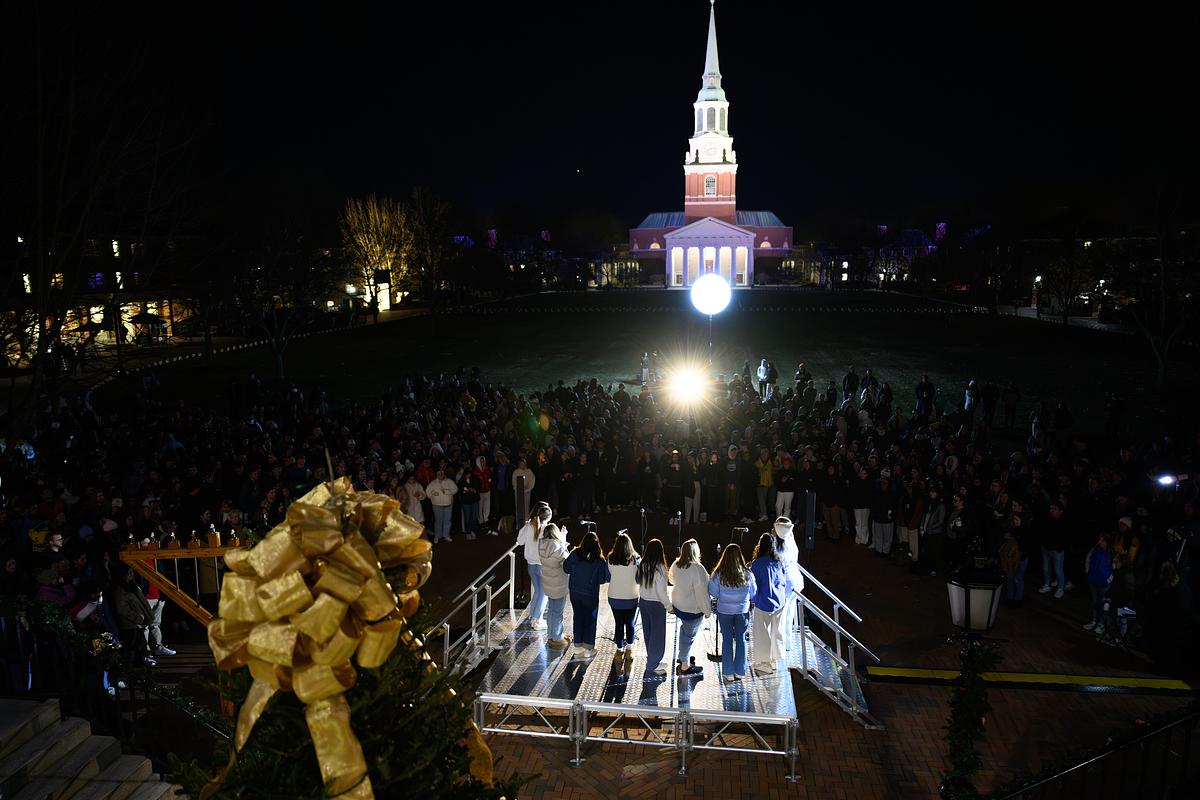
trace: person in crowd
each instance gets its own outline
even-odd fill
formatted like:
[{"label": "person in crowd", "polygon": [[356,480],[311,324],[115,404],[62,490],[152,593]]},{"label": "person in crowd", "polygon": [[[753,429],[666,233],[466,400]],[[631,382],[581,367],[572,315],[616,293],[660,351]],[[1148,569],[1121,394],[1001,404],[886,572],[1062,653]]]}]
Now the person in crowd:
[{"label": "person in crowd", "polygon": [[473,469],[473,473],[478,485],[478,513],[477,520],[480,528],[486,533],[492,536],[499,536],[491,521],[492,508],[491,507],[493,474],[485,455],[480,455],[475,458]]},{"label": "person in crowd", "polygon": [[708,582],[708,594],[716,600],[716,611],[721,634],[722,678],[725,684],[744,679],[748,673],[748,663],[745,634],[752,601],[757,589],[754,575],[746,564],[739,544],[732,543],[724,548]]},{"label": "person in crowd", "polygon": [[870,549],[880,555],[885,556],[891,553],[897,506],[896,494],[892,485],[890,470],[884,468],[871,494],[870,519],[872,538]]},{"label": "person in crowd", "polygon": [[563,564],[570,551],[566,541],[566,531],[548,520],[541,528],[541,534],[537,541],[538,554],[540,565],[541,586],[547,602],[546,618],[548,646],[556,650],[562,650],[569,646],[572,636],[563,632],[564,613],[568,595],[568,578],[563,569]]},{"label": "person in crowd", "polygon": [[417,522],[423,525],[426,520],[423,509],[423,503],[427,497],[423,486],[418,480],[415,472],[410,472],[402,487],[404,491],[404,511]]},{"label": "person in crowd", "polygon": [[552,520],[553,512],[549,505],[543,501],[539,501],[518,533],[516,544],[521,547],[525,559],[530,580],[531,596],[528,608],[529,616],[529,627],[534,630],[543,630],[546,625],[543,616],[546,610],[547,596],[544,591],[540,555],[541,530]]},{"label": "person in crowd", "polygon": [[615,625],[614,637],[616,645],[617,658],[632,661],[635,638],[635,622],[639,601],[639,594],[636,573],[640,558],[634,547],[632,540],[627,533],[621,532],[616,537],[607,557],[611,579],[608,594],[608,601],[613,614]]},{"label": "person in crowd", "polygon": [[780,468],[774,472],[776,496],[774,511],[777,517],[782,516],[791,517],[797,482],[797,473],[795,467],[795,461],[791,454],[786,452],[779,458]]},{"label": "person in crowd", "polygon": [[759,447],[757,459],[752,463],[757,475],[756,494],[758,509],[758,522],[765,522],[768,518],[768,509],[775,504],[773,496],[775,483],[774,474],[774,461],[767,447]]},{"label": "person in crowd", "polygon": [[856,373],[854,365],[850,365],[842,380],[842,397],[843,401],[852,399],[858,396],[860,380],[860,376]]},{"label": "person in crowd", "polygon": [[939,571],[945,572],[943,564],[947,518],[946,507],[941,495],[941,487],[934,483],[928,490],[925,512],[918,535],[921,541],[919,548],[921,569],[929,575],[936,576]]},{"label": "person in crowd", "polygon": [[855,529],[855,543],[865,545],[871,549],[871,510],[872,502],[875,491],[875,485],[868,467],[864,465],[858,469],[857,474],[850,482],[849,499],[853,516]]},{"label": "person in crowd", "polygon": [[677,675],[700,675],[703,670],[702,665],[697,665],[690,652],[702,622],[712,614],[708,591],[708,573],[702,565],[699,544],[694,538],[683,542],[679,556],[670,566],[669,577],[674,587],[672,594],[672,611],[679,621],[679,641],[676,668]]},{"label": "person in crowd", "polygon": [[693,450],[688,452],[686,460],[683,465],[682,470],[683,505],[684,509],[683,524],[700,523],[702,473],[697,458],[696,452]]},{"label": "person in crowd", "polygon": [[1000,546],[998,555],[1000,566],[1006,581],[1005,600],[1008,607],[1017,608],[1022,605],[1024,594],[1024,578],[1028,563],[1028,542],[1023,525],[1023,520],[1019,513],[1013,513],[1009,520],[1009,527]]},{"label": "person in crowd", "polygon": [[1099,534],[1095,544],[1085,557],[1084,570],[1086,574],[1091,597],[1091,620],[1083,626],[1085,630],[1093,632],[1098,636],[1103,635],[1105,628],[1105,606],[1109,588],[1113,581],[1113,566],[1112,555],[1109,549],[1108,537],[1104,534]]},{"label": "person in crowd", "polygon": [[825,466],[824,474],[818,478],[817,495],[824,523],[826,540],[832,542],[840,541],[842,529],[843,509],[849,489],[839,464],[831,462]]},{"label": "person in crowd", "polygon": [[666,614],[672,603],[668,588],[668,567],[664,546],[661,540],[654,538],[647,543],[636,573],[639,592],[639,611],[647,654],[647,672],[657,675],[666,675],[667,669],[663,662],[666,644]]},{"label": "person in crowd", "polygon": [[753,668],[756,675],[770,675],[776,672],[779,660],[786,651],[786,639],[789,633],[785,630],[784,617],[794,591],[786,566],[779,558],[775,536],[768,532],[761,535],[754,551],[750,569],[754,577],[756,589],[753,599],[752,623]]},{"label": "person in crowd", "polygon": [[573,549],[564,561],[562,569],[568,576],[568,587],[573,616],[573,628],[576,657],[586,659],[594,658],[599,603],[600,587],[611,580],[611,573],[602,551],[598,537],[593,531],[587,531],[578,546]]},{"label": "person in crowd", "polygon": [[1057,501],[1050,503],[1046,518],[1040,528],[1041,536],[1042,567],[1043,583],[1038,592],[1044,594],[1054,590],[1055,599],[1061,599],[1066,591],[1074,587],[1065,579],[1064,566],[1065,556],[1069,537],[1062,505]]},{"label": "person in crowd", "polygon": [[473,468],[468,464],[464,464],[461,470],[457,484],[457,490],[462,518],[462,529],[467,540],[476,540],[479,527],[479,511],[478,507],[480,500],[481,484]]},{"label": "person in crowd", "polygon": [[136,579],[136,574],[125,562],[119,562],[114,572],[113,599],[115,613],[120,632],[120,640],[126,652],[129,665],[145,664],[153,666],[156,662],[147,649],[147,629],[153,618],[153,614]]},{"label": "person in crowd", "polygon": [[446,477],[444,468],[439,466],[436,470],[434,479],[425,488],[425,492],[431,503],[435,522],[434,531],[434,542],[444,541],[452,542],[451,534],[452,513],[454,497],[458,490],[456,483]]},{"label": "person in crowd", "polygon": [[803,591],[804,583],[799,564],[799,550],[794,534],[794,525],[788,517],[778,517],[773,524],[772,531],[776,541],[776,550],[779,560],[784,566],[793,594],[789,595],[783,613],[782,626],[785,633],[784,649],[789,652],[792,646],[791,633],[795,625],[796,611],[794,597]]},{"label": "person in crowd", "polygon": [[522,496],[524,513],[528,514],[531,508],[531,498],[537,482],[534,472],[529,467],[527,460],[523,457],[518,459],[517,467],[512,476],[512,487],[515,492],[521,493],[520,486],[520,481],[524,481],[524,488]]}]

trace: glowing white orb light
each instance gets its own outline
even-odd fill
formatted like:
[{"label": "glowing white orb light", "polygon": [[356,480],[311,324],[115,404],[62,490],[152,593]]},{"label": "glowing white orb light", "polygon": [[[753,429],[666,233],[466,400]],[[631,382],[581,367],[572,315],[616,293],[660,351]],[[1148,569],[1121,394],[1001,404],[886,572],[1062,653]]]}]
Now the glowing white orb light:
[{"label": "glowing white orb light", "polygon": [[731,299],[731,287],[719,274],[709,273],[702,276],[692,285],[690,297],[695,308],[703,314],[712,315],[719,314],[727,307]]},{"label": "glowing white orb light", "polygon": [[674,403],[684,406],[692,406],[703,400],[707,382],[702,372],[695,368],[684,368],[670,375],[668,382],[668,388],[671,399]]}]

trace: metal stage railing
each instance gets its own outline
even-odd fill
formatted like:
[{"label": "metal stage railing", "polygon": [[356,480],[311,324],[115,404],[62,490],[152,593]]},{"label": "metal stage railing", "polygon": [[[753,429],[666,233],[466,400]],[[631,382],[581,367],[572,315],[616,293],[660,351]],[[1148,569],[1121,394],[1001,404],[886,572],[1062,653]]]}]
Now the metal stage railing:
[{"label": "metal stage railing", "polygon": [[[455,603],[439,622],[432,626],[430,633],[440,629],[443,641],[442,666],[446,668],[476,663],[492,651],[491,633],[493,605],[495,599],[507,593],[507,608],[511,625],[516,626],[517,612],[515,605],[517,551],[520,545],[514,544],[497,559],[451,601]],[[470,623],[458,637],[451,637],[451,620],[462,613],[470,605]],[[492,585],[500,576],[496,571],[507,559],[508,565],[508,577],[498,586]]]},{"label": "metal stage railing", "polygon": [[[475,701],[475,722],[484,733],[556,738],[571,742],[574,749],[573,767],[584,763],[583,747],[586,742],[625,744],[674,749],[680,760],[679,774],[687,774],[689,753],[699,750],[752,753],[785,757],[789,765],[788,782],[798,782],[798,720],[790,716],[683,708],[589,702],[517,695],[481,693]],[[636,721],[641,737],[613,735],[621,721]],[[777,744],[773,745],[760,729],[778,727]],[[528,713],[517,716],[524,708]],[[712,731],[702,729],[711,725]]]}]

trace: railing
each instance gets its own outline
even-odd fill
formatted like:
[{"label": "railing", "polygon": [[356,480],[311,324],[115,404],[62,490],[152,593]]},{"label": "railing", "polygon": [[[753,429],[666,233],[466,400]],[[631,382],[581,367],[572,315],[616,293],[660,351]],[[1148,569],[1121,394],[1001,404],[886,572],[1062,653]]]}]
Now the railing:
[{"label": "railing", "polygon": [[[443,640],[442,667],[450,667],[464,657],[468,664],[473,658],[485,656],[491,649],[491,628],[493,601],[507,591],[507,606],[511,623],[515,626],[517,622],[517,611],[515,607],[517,575],[517,549],[523,545],[514,544],[456,596],[452,600],[453,605],[440,621],[433,625],[429,632],[441,630]],[[451,637],[451,621],[470,605],[470,623],[456,639]],[[508,578],[498,586],[492,585],[499,576],[495,572],[507,559],[508,565]]]},{"label": "railing", "polygon": [[[219,595],[223,572],[221,562],[225,553],[238,547],[225,545],[209,545],[204,547],[136,548],[122,550],[119,554],[120,559],[157,588],[183,611],[205,627],[213,618],[212,613],[201,605],[197,598],[201,593],[200,571],[202,561],[212,560],[212,579],[215,585],[215,593]],[[158,570],[159,562],[169,562],[173,567],[173,582]],[[190,594],[184,586],[185,582],[193,584],[195,595]],[[181,574],[180,561],[188,562]]]},{"label": "railing", "polygon": [[1092,800],[1107,798],[1154,798],[1195,797],[1200,795],[1200,759],[1192,752],[1200,747],[1200,739],[1195,736],[1200,717],[1200,709],[1194,708],[1190,712],[1126,742],[1114,745],[1080,763],[1011,791],[1003,791],[992,796],[994,800],[1014,800],[1018,798],[1049,798],[1086,797]]},{"label": "railing", "polygon": [[[799,569],[804,577],[806,591],[815,586],[833,603],[832,617],[803,593],[797,599],[796,625],[801,637],[801,666],[804,677],[822,689],[833,693],[841,706],[870,727],[883,727],[870,716],[860,700],[861,686],[857,670],[857,652],[861,653],[877,663],[881,660],[868,648],[843,626],[841,616],[843,609],[855,622],[861,622],[863,618],[826,587],[802,565]],[[827,654],[833,663],[838,666],[843,677],[831,684],[826,683],[820,673],[809,665],[808,648],[809,643]],[[832,648],[820,637],[811,631],[806,621],[806,614],[814,616],[833,631],[835,642]]]},{"label": "railing", "polygon": [[[475,720],[482,732],[511,734],[567,740],[574,747],[575,755],[569,762],[578,768],[583,762],[582,747],[587,742],[637,745],[675,750],[680,763],[679,774],[686,774],[689,754],[696,750],[712,750],[781,756],[789,760],[788,782],[798,781],[798,720],[783,715],[595,702],[516,695],[481,693],[475,701]],[[638,736],[616,736],[618,725],[631,722]],[[772,744],[759,729],[778,728],[777,743]],[[705,733],[697,730],[697,725],[713,727],[713,731]]]}]

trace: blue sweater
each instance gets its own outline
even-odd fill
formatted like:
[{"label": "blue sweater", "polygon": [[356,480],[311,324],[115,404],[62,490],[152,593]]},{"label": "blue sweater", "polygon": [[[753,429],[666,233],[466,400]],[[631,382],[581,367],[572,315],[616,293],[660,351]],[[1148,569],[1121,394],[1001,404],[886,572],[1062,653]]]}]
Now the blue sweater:
[{"label": "blue sweater", "polygon": [[598,558],[590,562],[583,560],[579,555],[579,549],[574,549],[563,562],[563,571],[569,575],[568,588],[570,593],[598,597],[601,584],[608,583],[611,579],[611,575],[607,561]]},{"label": "blue sweater", "polygon": [[1109,551],[1095,546],[1088,554],[1087,565],[1087,578],[1090,586],[1108,586],[1111,582],[1113,573],[1112,568],[1112,557]]},{"label": "blue sweater", "polygon": [[730,615],[747,613],[757,589],[757,583],[753,572],[747,571],[747,585],[738,587],[732,587],[722,584],[718,575],[713,575],[710,579],[708,585],[709,595],[717,599],[717,613]]},{"label": "blue sweater", "polygon": [[768,613],[772,613],[782,608],[791,596],[794,588],[783,562],[763,556],[751,562],[751,571],[756,583],[756,591],[753,598],[754,607]]}]

